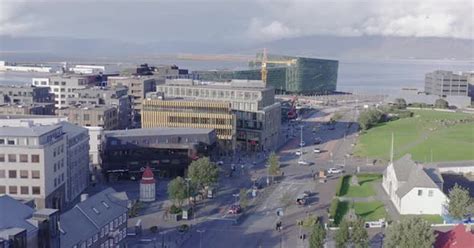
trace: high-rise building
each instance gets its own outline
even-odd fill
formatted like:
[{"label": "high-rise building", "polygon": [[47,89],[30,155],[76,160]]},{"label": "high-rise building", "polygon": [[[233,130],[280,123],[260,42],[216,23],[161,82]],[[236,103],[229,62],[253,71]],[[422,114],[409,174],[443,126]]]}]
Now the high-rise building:
[{"label": "high-rise building", "polygon": [[236,118],[236,149],[243,151],[255,151],[272,150],[277,147],[279,140],[279,135],[281,123],[281,104],[275,101],[275,91],[273,87],[265,87],[262,81],[242,80],[233,80],[228,83],[206,82],[189,79],[175,79],[171,80],[166,80],[166,84],[157,86],[157,92],[161,92],[166,97],[193,99],[197,102],[204,100],[211,101],[226,101],[230,102],[232,111]]},{"label": "high-rise building", "polygon": [[468,96],[468,76],[466,75],[453,73],[452,71],[446,71],[438,70],[433,72],[425,74],[425,93],[433,95],[437,95],[441,97],[448,96]]},{"label": "high-rise building", "polygon": [[215,129],[219,140],[219,147],[225,150],[231,150],[235,148],[236,128],[236,120],[231,107],[231,103],[227,101],[196,100],[174,99],[168,99],[162,100],[154,98],[149,98],[143,102],[142,119],[142,128],[165,127],[176,127],[199,128],[211,128]]}]

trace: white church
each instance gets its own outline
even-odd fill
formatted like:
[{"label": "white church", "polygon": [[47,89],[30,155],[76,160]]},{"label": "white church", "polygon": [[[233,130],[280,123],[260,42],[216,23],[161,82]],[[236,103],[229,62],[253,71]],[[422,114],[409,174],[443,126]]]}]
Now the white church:
[{"label": "white church", "polygon": [[443,180],[436,168],[425,168],[421,165],[413,161],[409,153],[395,162],[391,162],[384,172],[382,185],[385,191],[388,195],[398,211],[401,215],[410,214],[416,215],[427,214],[440,215],[444,213],[448,198],[443,192]]}]

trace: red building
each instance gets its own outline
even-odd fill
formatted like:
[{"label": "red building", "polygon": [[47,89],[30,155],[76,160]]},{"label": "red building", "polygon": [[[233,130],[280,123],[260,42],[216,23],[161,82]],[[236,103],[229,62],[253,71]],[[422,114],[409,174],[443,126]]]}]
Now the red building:
[{"label": "red building", "polygon": [[436,241],[434,245],[435,248],[470,248],[474,247],[474,234],[471,229],[470,225],[459,224],[453,229],[449,231],[443,232],[437,231],[437,236]]}]

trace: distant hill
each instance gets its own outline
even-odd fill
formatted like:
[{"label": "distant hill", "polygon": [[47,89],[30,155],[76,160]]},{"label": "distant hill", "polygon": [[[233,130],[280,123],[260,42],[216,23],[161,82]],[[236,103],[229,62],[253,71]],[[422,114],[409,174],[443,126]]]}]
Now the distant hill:
[{"label": "distant hill", "polygon": [[81,39],[58,37],[31,37],[9,36],[2,35],[0,39],[0,60],[21,61],[30,61],[84,59],[98,61],[116,60],[135,61],[166,55],[172,56],[178,53],[213,54],[227,53],[232,54],[244,54],[251,55],[265,47],[272,53],[277,54],[298,55],[328,58],[345,59],[349,58],[360,59],[443,59],[474,60],[474,40],[446,38],[385,37],[377,36],[346,37],[324,36],[313,36],[285,39],[259,44],[235,44],[195,41],[134,43],[102,39]]}]

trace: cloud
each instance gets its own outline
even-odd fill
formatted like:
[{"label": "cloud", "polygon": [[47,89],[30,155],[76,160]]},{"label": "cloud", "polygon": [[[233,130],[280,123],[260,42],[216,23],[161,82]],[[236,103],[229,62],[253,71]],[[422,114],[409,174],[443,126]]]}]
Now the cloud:
[{"label": "cloud", "polygon": [[258,2],[265,10],[265,14],[255,18],[249,23],[247,34],[249,38],[257,40],[273,40],[298,36],[319,35],[353,36],[370,35],[393,36],[432,37],[449,37],[474,39],[474,22],[473,18],[474,4],[471,0],[456,0],[452,1],[438,0],[377,0],[329,1],[325,0],[319,1],[305,1],[301,0],[291,1],[275,1],[263,0]]}]

